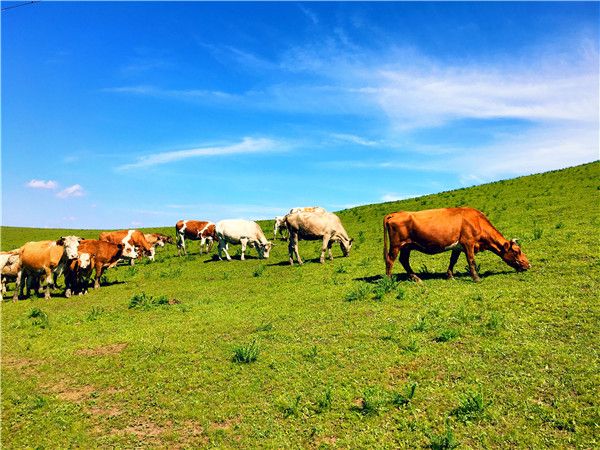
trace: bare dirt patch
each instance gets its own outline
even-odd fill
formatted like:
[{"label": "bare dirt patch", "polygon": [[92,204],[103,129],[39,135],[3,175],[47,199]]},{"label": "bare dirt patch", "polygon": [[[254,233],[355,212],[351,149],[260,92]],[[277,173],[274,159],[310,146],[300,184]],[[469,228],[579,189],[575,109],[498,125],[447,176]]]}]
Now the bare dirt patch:
[{"label": "bare dirt patch", "polygon": [[80,349],[75,351],[75,354],[81,356],[103,356],[117,354],[121,353],[128,345],[128,343],[118,343],[112,344],[89,349]]}]

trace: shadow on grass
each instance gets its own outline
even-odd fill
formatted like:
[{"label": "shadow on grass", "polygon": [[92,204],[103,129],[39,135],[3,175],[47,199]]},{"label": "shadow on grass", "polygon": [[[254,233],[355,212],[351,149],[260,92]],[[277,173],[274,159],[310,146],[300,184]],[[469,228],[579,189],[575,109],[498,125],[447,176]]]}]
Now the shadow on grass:
[{"label": "shadow on grass", "polygon": [[[441,279],[446,280],[447,278],[446,273],[417,273],[417,276],[423,281]],[[386,276],[382,274],[356,278],[352,279],[355,281],[361,281],[373,284],[375,284]],[[489,277],[510,274],[515,272],[510,270],[494,271],[489,271],[489,270],[479,274],[482,279]],[[405,281],[411,281],[406,273],[398,273],[391,276],[393,280],[398,282]],[[454,278],[460,279],[465,278],[471,279],[470,273],[464,272],[454,273]]]}]

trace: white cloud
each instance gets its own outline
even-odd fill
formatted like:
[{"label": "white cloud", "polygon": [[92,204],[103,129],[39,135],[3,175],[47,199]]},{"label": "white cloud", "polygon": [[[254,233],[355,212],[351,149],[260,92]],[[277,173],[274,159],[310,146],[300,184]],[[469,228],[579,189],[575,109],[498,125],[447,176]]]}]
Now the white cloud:
[{"label": "white cloud", "polygon": [[46,181],[42,180],[32,179],[25,185],[28,187],[36,189],[54,189],[58,187],[58,183],[56,181],[50,180]]},{"label": "white cloud", "polygon": [[363,146],[368,146],[368,147],[380,145],[380,143],[376,141],[366,139],[356,135],[339,133],[335,133],[330,136],[338,140],[349,142]]},{"label": "white cloud", "polygon": [[246,137],[240,142],[235,144],[223,146],[212,146],[202,147],[184,150],[177,150],[151,154],[139,157],[136,162],[119,166],[118,170],[124,170],[155,166],[174,162],[192,158],[241,154],[259,153],[272,151],[283,148],[283,144],[267,138],[256,138]]},{"label": "white cloud", "polygon": [[84,191],[81,185],[77,184],[75,184],[57,193],[57,197],[62,198],[79,197],[84,195]]}]

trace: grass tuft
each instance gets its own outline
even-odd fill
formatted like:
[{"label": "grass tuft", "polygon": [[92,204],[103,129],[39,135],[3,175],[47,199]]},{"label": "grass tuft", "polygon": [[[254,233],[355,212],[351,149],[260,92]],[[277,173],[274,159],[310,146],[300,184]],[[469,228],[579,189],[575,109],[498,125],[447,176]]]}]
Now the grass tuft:
[{"label": "grass tuft", "polygon": [[439,342],[446,342],[454,339],[460,336],[460,334],[457,330],[453,329],[445,329],[437,335],[434,339],[434,341]]},{"label": "grass tuft", "polygon": [[472,391],[466,393],[461,399],[458,407],[454,409],[450,414],[454,416],[460,421],[464,423],[479,420],[483,417],[486,409],[491,403],[484,400],[483,393],[480,391]]},{"label": "grass tuft", "polygon": [[50,326],[48,315],[41,309],[35,306],[29,313],[27,317],[30,319],[32,319],[31,324],[40,328],[44,329]]},{"label": "grass tuft", "polygon": [[392,399],[392,404],[397,407],[403,407],[410,403],[414,397],[417,386],[417,382],[413,382],[406,385],[404,389],[404,392],[400,393],[394,393]]},{"label": "grass tuft", "polygon": [[234,354],[232,360],[234,362],[239,363],[243,363],[247,364],[257,361],[260,351],[260,349],[255,339],[250,344],[244,345],[240,345],[236,346],[233,350]]},{"label": "grass tuft", "polygon": [[266,269],[266,266],[263,264],[259,264],[255,270],[253,272],[253,276],[256,277],[261,277],[264,273]]},{"label": "grass tuft", "polygon": [[345,295],[345,300],[349,302],[365,300],[369,295],[373,291],[370,285],[366,283],[362,283],[356,286],[349,292]]}]

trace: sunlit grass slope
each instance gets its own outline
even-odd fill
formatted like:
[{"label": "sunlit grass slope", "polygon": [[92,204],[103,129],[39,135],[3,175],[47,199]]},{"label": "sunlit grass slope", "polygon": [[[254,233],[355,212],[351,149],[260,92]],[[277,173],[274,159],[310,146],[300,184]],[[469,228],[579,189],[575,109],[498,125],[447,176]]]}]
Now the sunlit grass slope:
[{"label": "sunlit grass slope", "polygon": [[[356,243],[348,259],[335,247],[334,262],[318,265],[319,243],[300,242],[300,252],[307,262],[303,267],[288,267],[286,243],[279,241],[267,262],[252,258],[245,261],[220,262],[198,252],[197,242],[190,245],[193,255],[179,259],[173,246],[158,251],[157,262],[109,270],[104,287],[85,296],[66,299],[58,290],[50,302],[40,298],[2,304],[2,444],[4,448],[39,447],[236,447],[451,448],[453,444],[479,448],[598,447],[600,368],[598,364],[599,337],[598,276],[600,267],[598,247],[600,164],[593,164],[397,202],[358,207],[338,213]],[[394,282],[382,281],[382,218],[388,212],[465,205],[483,210],[506,238],[517,237],[533,266],[529,272],[517,273],[490,252],[477,255],[483,281],[476,285],[466,273],[464,255],[457,265],[459,274],[453,282],[442,278],[450,255],[429,256],[413,253],[411,263],[424,280],[421,285],[406,281],[398,263]],[[67,233],[96,238],[96,231],[14,229],[2,228],[2,250],[14,248],[29,240],[54,238]],[[264,231],[271,235],[272,223],[262,222]],[[172,225],[159,230],[173,235]]]}]

